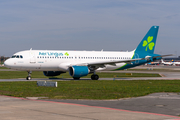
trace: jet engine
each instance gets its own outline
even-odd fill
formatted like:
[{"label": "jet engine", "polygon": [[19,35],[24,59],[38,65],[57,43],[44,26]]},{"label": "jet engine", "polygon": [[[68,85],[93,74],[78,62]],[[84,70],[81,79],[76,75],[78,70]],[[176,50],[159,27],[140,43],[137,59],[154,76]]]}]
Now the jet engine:
[{"label": "jet engine", "polygon": [[90,72],[90,71],[87,66],[71,66],[73,67],[69,67],[69,74],[74,78],[75,78],[79,79],[80,77],[88,75]]}]

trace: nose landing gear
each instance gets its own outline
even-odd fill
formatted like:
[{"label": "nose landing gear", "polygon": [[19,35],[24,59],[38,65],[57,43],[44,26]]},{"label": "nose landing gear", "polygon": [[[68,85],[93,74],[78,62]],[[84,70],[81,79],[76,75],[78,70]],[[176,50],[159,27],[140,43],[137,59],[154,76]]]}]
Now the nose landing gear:
[{"label": "nose landing gear", "polygon": [[32,71],[28,71],[28,77],[27,75],[26,80],[31,80],[32,79],[31,76]]}]

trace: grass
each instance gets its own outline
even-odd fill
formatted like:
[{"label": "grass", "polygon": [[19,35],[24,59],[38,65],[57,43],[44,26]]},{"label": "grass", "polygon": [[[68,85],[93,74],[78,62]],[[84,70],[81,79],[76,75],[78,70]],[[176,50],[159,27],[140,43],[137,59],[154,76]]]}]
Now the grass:
[{"label": "grass", "polygon": [[[103,72],[101,73],[96,73],[98,74],[100,78],[106,78],[121,77],[160,77],[160,75],[159,74],[145,73],[132,73],[132,75],[129,75],[129,73],[107,73]],[[0,71],[0,79],[6,79],[21,78],[26,78],[27,76],[27,72],[25,71]],[[44,76],[43,72],[35,71],[33,71],[32,74],[32,78],[46,78],[48,77]],[[53,78],[73,78],[68,74],[70,73],[66,73],[62,74],[59,76]],[[91,74],[88,75],[84,77],[81,78],[91,78]]]},{"label": "grass", "polygon": [[0,67],[0,69],[10,69],[8,68],[4,67]]},{"label": "grass", "polygon": [[163,92],[174,92],[179,93],[180,91],[180,80],[152,80],[142,81],[144,80],[130,81],[92,81],[86,80],[88,81],[82,80],[77,81],[71,80],[73,81],[58,81],[58,86],[57,88],[51,87],[37,87],[36,82],[31,82],[33,81],[27,82],[0,82],[0,93],[1,95],[5,95],[19,97],[47,97],[51,99],[114,99],[125,98],[142,96],[147,95],[152,93]]},{"label": "grass", "polygon": [[[0,71],[0,79],[7,79],[22,78],[26,78],[28,74],[27,72],[23,71]],[[38,71],[32,73],[32,75],[33,78],[48,78],[42,74],[44,73],[42,72],[36,72]]]}]

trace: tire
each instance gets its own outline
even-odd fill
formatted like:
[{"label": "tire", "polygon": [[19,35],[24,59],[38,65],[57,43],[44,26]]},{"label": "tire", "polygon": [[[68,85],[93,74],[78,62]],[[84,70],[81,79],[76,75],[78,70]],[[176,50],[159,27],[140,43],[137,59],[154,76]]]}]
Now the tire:
[{"label": "tire", "polygon": [[98,80],[99,78],[99,76],[97,75],[91,75],[91,79],[94,80]]},{"label": "tire", "polygon": [[27,75],[26,80],[31,80],[31,78],[32,77],[28,76]]},{"label": "tire", "polygon": [[96,74],[94,77],[94,80],[98,80],[99,78],[98,74],[97,76]]},{"label": "tire", "polygon": [[91,75],[91,79],[94,80],[94,75]]}]

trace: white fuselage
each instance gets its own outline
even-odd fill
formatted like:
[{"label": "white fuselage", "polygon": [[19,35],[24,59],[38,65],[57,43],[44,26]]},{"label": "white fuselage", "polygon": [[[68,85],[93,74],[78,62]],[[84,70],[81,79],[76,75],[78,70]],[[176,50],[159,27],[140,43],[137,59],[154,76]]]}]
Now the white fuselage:
[{"label": "white fuselage", "polygon": [[[121,60],[130,59],[133,57],[134,53],[134,51],[128,52],[115,52],[95,51],[64,51],[46,50],[25,50],[27,51],[22,51],[14,54],[12,58],[8,59],[6,62],[6,67],[13,69],[25,71],[62,71],[66,72],[70,66],[78,65],[82,66],[84,65],[85,66],[89,63],[106,62],[113,61],[117,61]],[[112,65],[108,64],[103,66],[98,66],[100,67],[96,70],[113,70],[119,68],[127,63],[117,63]]]},{"label": "white fuselage", "polygon": [[180,65],[180,62],[174,62],[175,61],[171,62],[174,64],[172,65]]},{"label": "white fuselage", "polygon": [[173,63],[171,62],[165,62],[162,60],[161,59],[162,64],[167,65],[173,65]]}]

